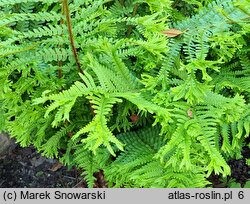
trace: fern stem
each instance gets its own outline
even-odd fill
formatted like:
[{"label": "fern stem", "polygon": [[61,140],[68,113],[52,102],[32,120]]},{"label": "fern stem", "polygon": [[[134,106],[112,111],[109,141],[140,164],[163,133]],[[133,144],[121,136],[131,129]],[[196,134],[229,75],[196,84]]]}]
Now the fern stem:
[{"label": "fern stem", "polygon": [[62,78],[63,74],[62,73],[62,61],[60,61],[62,60],[58,61],[58,67],[59,65],[58,72],[58,78]]},{"label": "fern stem", "polygon": [[137,2],[134,7],[132,16],[134,17],[136,15],[138,8],[139,4]]},{"label": "fern stem", "polygon": [[[132,17],[133,15],[133,18],[136,14],[138,9],[139,4],[137,3],[136,3],[133,9]],[[128,28],[127,35],[128,38],[131,34],[132,32],[132,26],[131,24]]]},{"label": "fern stem", "polygon": [[180,2],[180,0],[176,0],[172,5],[172,8],[175,8]]},{"label": "fern stem", "polygon": [[124,0],[121,0],[119,1],[122,7],[126,6],[125,5]]},{"label": "fern stem", "polygon": [[70,12],[68,4],[68,0],[63,0],[63,7],[65,12],[67,25],[68,29],[69,37],[72,50],[75,60],[78,70],[82,75],[84,73],[82,69],[81,68],[80,62],[79,60],[77,51],[75,45],[73,33],[72,29],[72,25],[71,21]]}]

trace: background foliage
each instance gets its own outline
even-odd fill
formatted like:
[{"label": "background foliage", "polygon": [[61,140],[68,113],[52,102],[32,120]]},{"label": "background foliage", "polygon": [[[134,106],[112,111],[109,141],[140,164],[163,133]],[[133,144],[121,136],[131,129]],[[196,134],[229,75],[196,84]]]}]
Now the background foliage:
[{"label": "background foliage", "polygon": [[250,95],[249,26],[249,0],[184,1],[156,0],[71,0],[0,0],[0,129],[9,132],[23,147],[32,144],[47,157],[56,157],[69,166],[75,165],[82,169],[90,187],[94,184],[94,173],[102,169],[110,187],[203,187],[209,184],[207,177],[213,172],[225,176],[230,175],[230,169],[226,161],[232,158],[241,158],[242,147],[248,145],[245,140],[249,136],[250,118],[249,99]]}]

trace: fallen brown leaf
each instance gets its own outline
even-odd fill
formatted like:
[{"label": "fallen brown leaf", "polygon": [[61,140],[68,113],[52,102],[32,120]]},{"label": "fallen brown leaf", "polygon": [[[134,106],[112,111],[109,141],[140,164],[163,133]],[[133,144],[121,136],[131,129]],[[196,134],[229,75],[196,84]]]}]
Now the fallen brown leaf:
[{"label": "fallen brown leaf", "polygon": [[177,36],[183,33],[183,32],[177,29],[174,28],[170,29],[169,29],[161,32],[164,34],[168,37],[172,38]]},{"label": "fallen brown leaf", "polygon": [[59,162],[58,162],[54,164],[50,170],[54,172],[61,168],[61,167],[64,165]]}]

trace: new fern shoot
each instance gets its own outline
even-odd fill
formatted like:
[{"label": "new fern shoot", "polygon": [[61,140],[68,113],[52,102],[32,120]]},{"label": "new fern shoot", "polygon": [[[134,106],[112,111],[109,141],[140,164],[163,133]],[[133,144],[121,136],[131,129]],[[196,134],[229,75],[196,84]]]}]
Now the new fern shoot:
[{"label": "new fern shoot", "polygon": [[[154,0],[0,0],[0,130],[9,132],[21,146],[34,145],[44,156],[57,158],[67,166],[76,166],[82,170],[90,188],[95,182],[94,173],[102,170],[110,187],[204,187],[209,185],[208,178],[212,172],[226,176],[231,174],[227,161],[233,158],[241,158],[242,147],[250,145],[246,142],[250,131],[250,89],[249,28],[250,9],[248,0],[208,0],[193,6],[186,1]],[[169,31],[176,31],[175,35],[169,35]]]}]

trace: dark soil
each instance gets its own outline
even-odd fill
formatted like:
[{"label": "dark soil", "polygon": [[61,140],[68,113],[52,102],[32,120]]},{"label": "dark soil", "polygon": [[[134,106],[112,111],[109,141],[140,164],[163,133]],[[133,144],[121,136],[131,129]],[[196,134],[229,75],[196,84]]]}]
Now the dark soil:
[{"label": "dark soil", "polygon": [[11,187],[20,188],[28,187],[33,188],[64,188],[83,187],[87,187],[86,183],[80,175],[80,172],[75,169],[69,170],[65,167],[60,164],[57,160],[53,159],[48,159],[43,157],[35,151],[35,149],[31,147],[27,148],[22,148],[18,146],[8,154],[4,158],[0,159],[0,187],[11,188]]}]

